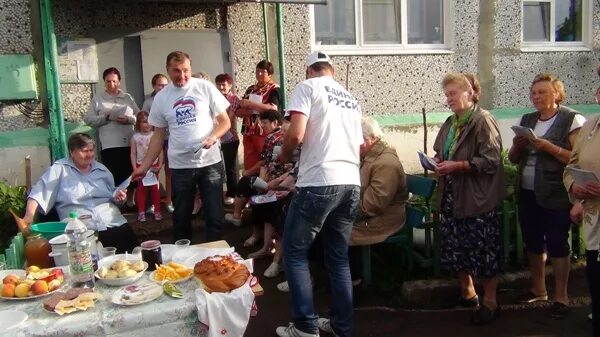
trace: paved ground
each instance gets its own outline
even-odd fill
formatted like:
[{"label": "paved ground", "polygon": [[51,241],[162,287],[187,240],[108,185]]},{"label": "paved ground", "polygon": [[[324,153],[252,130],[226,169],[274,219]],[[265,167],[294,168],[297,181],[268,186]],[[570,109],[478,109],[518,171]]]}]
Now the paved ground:
[{"label": "paved ground", "polygon": [[[504,309],[496,322],[486,327],[473,327],[469,325],[470,310],[436,310],[442,308],[454,298],[455,294],[454,290],[435,286],[429,291],[422,292],[423,300],[419,310],[404,307],[399,288],[383,291],[379,290],[359,291],[355,296],[354,328],[356,336],[362,337],[389,336],[417,336],[421,337],[436,336],[532,336],[563,336],[568,337],[591,336],[591,324],[586,320],[589,309],[589,297],[583,269],[577,269],[572,273],[569,287],[570,295],[574,301],[573,310],[566,320],[556,320],[547,316],[546,306],[515,305],[515,297],[526,284],[521,281],[504,283],[500,287],[499,300]],[[289,319],[289,301],[288,294],[276,290],[276,284],[284,280],[284,275],[272,280],[261,277],[260,281],[265,290],[265,294],[257,298],[259,309],[258,317],[251,318],[245,337],[254,337],[275,336],[274,330],[277,326],[286,325]],[[171,243],[170,217],[157,224],[152,221],[142,224],[135,222],[132,214],[127,216],[141,240],[158,239],[165,243]],[[242,247],[242,243],[251,232],[249,225],[238,228],[228,225],[225,230],[225,239],[245,256],[253,250]],[[315,300],[318,313],[326,317],[328,312],[329,295],[326,283],[317,272],[315,294]],[[202,242],[204,235],[202,222],[198,216],[194,221],[194,243]],[[270,262],[264,259],[256,261],[255,268],[260,276]],[[378,284],[389,289],[389,284]],[[395,274],[393,270],[386,274]]]}]

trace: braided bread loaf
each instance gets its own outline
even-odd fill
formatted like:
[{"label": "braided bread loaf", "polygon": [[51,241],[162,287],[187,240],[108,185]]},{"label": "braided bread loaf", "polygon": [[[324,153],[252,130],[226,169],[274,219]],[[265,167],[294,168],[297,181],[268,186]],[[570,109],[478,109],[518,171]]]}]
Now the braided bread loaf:
[{"label": "braided bread loaf", "polygon": [[250,275],[250,273],[246,266],[237,262],[230,256],[226,256],[214,255],[216,256],[209,257],[195,264],[194,269],[194,274],[201,280],[204,285],[206,290],[210,292],[227,292],[238,288],[246,282]]}]

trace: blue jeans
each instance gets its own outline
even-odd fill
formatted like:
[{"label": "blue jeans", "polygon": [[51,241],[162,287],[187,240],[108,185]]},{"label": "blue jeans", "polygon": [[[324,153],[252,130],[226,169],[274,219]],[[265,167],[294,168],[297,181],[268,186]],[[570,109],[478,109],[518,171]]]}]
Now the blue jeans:
[{"label": "blue jeans", "polygon": [[304,332],[313,334],[318,333],[318,316],[314,310],[312,286],[308,262],[308,251],[316,236],[320,231],[323,244],[325,265],[330,278],[333,303],[331,307],[330,324],[338,336],[352,336],[352,289],[348,256],[348,244],[360,197],[359,187],[354,185],[337,185],[335,186],[311,187],[299,188],[290,205],[285,223],[283,239],[283,252],[285,272],[287,277],[291,296],[291,314],[295,327]]},{"label": "blue jeans", "polygon": [[222,161],[215,164],[200,168],[186,169],[172,169],[172,197],[174,209],[173,218],[173,240],[186,239],[192,240],[192,229],[191,222],[194,200],[197,188],[199,192],[202,200],[206,225],[206,241],[213,241],[222,239],[222,230],[224,209],[223,206],[223,174]]}]

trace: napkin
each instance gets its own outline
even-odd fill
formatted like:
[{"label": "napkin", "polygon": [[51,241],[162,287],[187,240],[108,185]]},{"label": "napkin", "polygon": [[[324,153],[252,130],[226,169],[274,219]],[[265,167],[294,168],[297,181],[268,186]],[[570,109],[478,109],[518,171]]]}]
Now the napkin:
[{"label": "napkin", "polygon": [[[197,311],[199,321],[208,327],[208,332],[207,337],[220,337],[227,336],[234,337],[243,336],[247,326],[254,303],[254,299],[255,295],[250,286],[251,277],[243,286],[226,293],[215,292],[209,293],[201,287],[195,290]],[[237,260],[246,265],[252,273],[252,260],[242,260],[237,253],[231,255]]]}]

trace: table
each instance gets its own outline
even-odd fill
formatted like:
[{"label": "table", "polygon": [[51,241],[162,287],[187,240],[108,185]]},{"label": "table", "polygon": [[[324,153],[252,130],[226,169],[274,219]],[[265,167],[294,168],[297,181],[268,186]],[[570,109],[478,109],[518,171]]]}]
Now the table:
[{"label": "table", "polygon": [[[42,306],[43,299],[21,300],[10,301],[6,300],[0,300],[0,310],[17,310],[24,311],[30,317],[18,327],[0,335],[8,337],[38,337],[97,336],[128,337],[141,336],[145,337],[158,336],[206,336],[206,327],[198,321],[194,291],[199,285],[193,281],[187,281],[176,285],[185,295],[185,299],[175,299],[164,294],[156,300],[148,303],[129,307],[116,305],[109,301],[113,292],[121,287],[108,287],[100,282],[96,282],[96,290],[103,294],[104,299],[97,302],[95,308],[62,316],[45,311]],[[225,240],[197,245],[206,248],[225,248],[230,247]],[[263,294],[263,288],[258,284],[252,288],[256,295]],[[147,274],[141,280],[147,280]]]}]

